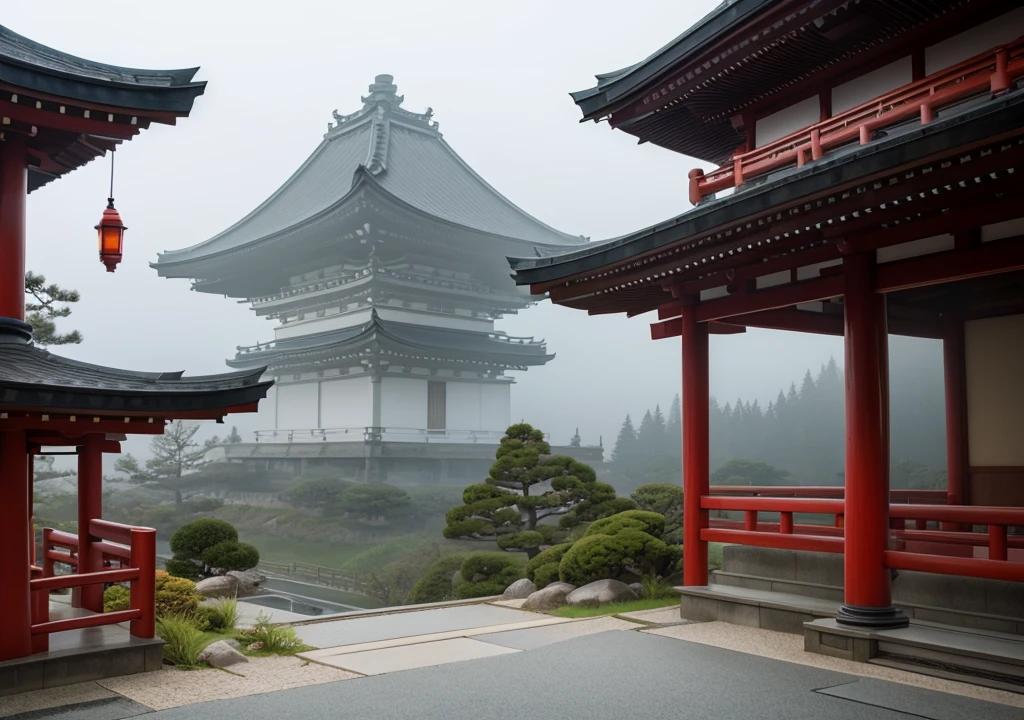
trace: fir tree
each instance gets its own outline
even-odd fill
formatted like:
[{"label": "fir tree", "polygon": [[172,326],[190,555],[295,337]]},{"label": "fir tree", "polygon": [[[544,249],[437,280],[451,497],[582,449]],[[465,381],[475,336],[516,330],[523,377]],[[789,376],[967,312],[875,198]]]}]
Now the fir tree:
[{"label": "fir tree", "polygon": [[628,413],[620,430],[612,453],[611,460],[613,463],[620,464],[633,460],[637,455],[637,434],[632,422]]}]

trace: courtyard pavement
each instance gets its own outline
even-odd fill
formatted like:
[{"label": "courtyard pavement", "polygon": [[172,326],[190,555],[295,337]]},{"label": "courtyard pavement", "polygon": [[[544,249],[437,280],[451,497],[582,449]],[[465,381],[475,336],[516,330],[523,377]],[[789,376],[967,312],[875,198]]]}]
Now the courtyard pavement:
[{"label": "courtyard pavement", "polygon": [[215,720],[238,717],[254,720],[314,720],[340,718],[383,720],[505,720],[578,718],[620,720],[625,717],[731,720],[753,719],[818,720],[1024,720],[1024,696],[800,653],[798,637],[714,623],[682,624],[676,608],[609,617],[570,620],[485,603],[331,618],[295,627],[306,642],[318,648],[297,658],[263,658],[232,668],[232,673],[214,670],[184,672],[173,669],[62,688],[0,699],[0,717],[29,720],[121,720],[134,716],[152,720]]}]

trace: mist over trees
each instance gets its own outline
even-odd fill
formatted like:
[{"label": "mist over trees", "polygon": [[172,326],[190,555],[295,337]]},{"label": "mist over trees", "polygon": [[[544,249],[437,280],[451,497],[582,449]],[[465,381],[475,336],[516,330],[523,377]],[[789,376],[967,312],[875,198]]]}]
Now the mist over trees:
[{"label": "mist over trees", "polygon": [[[842,485],[845,460],[843,372],[834,359],[814,373],[807,369],[800,383],[793,383],[764,408],[758,401],[711,399],[709,411],[712,483]],[[941,351],[922,342],[893,338],[890,360],[891,483],[893,487],[945,488],[944,396]],[[681,476],[681,427],[678,396],[674,397],[666,418],[659,407],[646,411],[637,427],[629,415],[623,423],[609,462],[615,475],[613,483],[621,494],[647,483],[678,483]]]}]

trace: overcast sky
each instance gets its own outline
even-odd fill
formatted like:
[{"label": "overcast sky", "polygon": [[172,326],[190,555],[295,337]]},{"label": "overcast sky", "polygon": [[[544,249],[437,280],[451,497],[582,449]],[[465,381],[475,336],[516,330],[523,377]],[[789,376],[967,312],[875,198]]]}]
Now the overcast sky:
[{"label": "overcast sky", "polygon": [[[62,327],[80,329],[86,342],[59,352],[81,360],[143,370],[186,370],[187,374],[222,373],[236,346],[272,339],[272,325],[232,299],[191,292],[187,281],[160,279],[148,265],[160,251],[193,246],[234,223],[276,190],[319,144],[333,111],[353,113],[376,74],[392,73],[409,111],[432,107],[446,141],[481,175],[516,204],[559,230],[600,240],[633,231],[687,211],[687,171],[701,163],[592,123],[584,124],[567,93],[592,86],[595,75],[639,62],[715,7],[717,0],[635,0],[628,4],[598,0],[521,0],[517,2],[309,2],[77,2],[37,0],[6,5],[1,23],[37,41],[97,61],[146,68],[202,67],[197,77],[210,83],[190,116],[175,127],[153,126],[118,151],[115,196],[127,229],[123,264],[110,275],[97,260],[94,227],[105,205],[110,160],[101,159],[30,195],[28,209],[28,266],[54,282],[81,290],[82,300]],[[663,409],[680,389],[679,342],[649,340],[649,317],[594,317],[545,303],[498,323],[508,334],[544,337],[557,357],[551,364],[519,375],[512,402],[513,420],[525,419],[566,443],[577,425],[586,445],[603,438],[609,449],[624,416],[662,402]],[[806,371],[842,354],[841,339],[754,330],[745,335],[712,338],[711,392],[724,400],[758,398],[764,404]],[[257,429],[255,419],[239,415],[229,422],[247,431]]]}]

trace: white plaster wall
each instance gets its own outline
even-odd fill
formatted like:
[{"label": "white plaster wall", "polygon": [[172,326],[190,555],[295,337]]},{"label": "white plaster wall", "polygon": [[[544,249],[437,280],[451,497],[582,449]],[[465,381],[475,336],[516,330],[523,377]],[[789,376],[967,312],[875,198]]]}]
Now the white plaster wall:
[{"label": "white plaster wall", "polygon": [[966,322],[965,331],[969,462],[971,466],[1024,466],[1024,343],[1024,314]]},{"label": "white plaster wall", "polygon": [[410,312],[399,309],[378,307],[377,312],[382,319],[397,322],[447,328],[488,332],[493,331],[493,320],[481,318],[469,318],[452,314],[439,314]]},{"label": "white plaster wall", "polygon": [[932,74],[986,51],[996,46],[1008,43],[1024,34],[1024,7],[1018,8],[925,49],[925,74]]},{"label": "white plaster wall", "polygon": [[482,384],[481,389],[481,430],[504,432],[511,423],[510,418],[510,398],[511,384]]},{"label": "white plaster wall", "polygon": [[756,145],[760,147],[800,129],[816,123],[820,120],[820,108],[819,97],[816,95],[803,101],[760,119],[756,123],[755,133]]},{"label": "white plaster wall", "polygon": [[369,376],[356,377],[321,381],[320,401],[321,405],[321,428],[354,428],[372,426],[372,384]]},{"label": "white plaster wall", "polygon": [[283,384],[279,382],[276,386],[278,406],[277,411],[277,429],[312,429],[318,427],[318,383],[314,382]]},{"label": "white plaster wall", "polygon": [[308,317],[301,321],[294,321],[286,325],[281,325],[275,328],[275,338],[280,340],[346,328],[361,325],[369,321],[371,314],[370,307],[363,310],[319,318]]},{"label": "white plaster wall", "polygon": [[381,423],[383,427],[425,429],[427,425],[427,379],[387,377],[381,378]]},{"label": "white plaster wall", "polygon": [[949,233],[886,247],[876,250],[876,259],[878,263],[882,264],[913,257],[951,250],[955,248],[955,240]]},{"label": "white plaster wall", "polygon": [[913,78],[912,58],[908,56],[873,71],[865,74],[846,83],[836,86],[832,91],[832,111],[834,115],[854,107],[911,82]]},{"label": "white plaster wall", "polygon": [[451,381],[446,383],[446,424],[449,430],[478,430],[483,429],[481,425],[481,392],[482,384],[476,383]]}]

